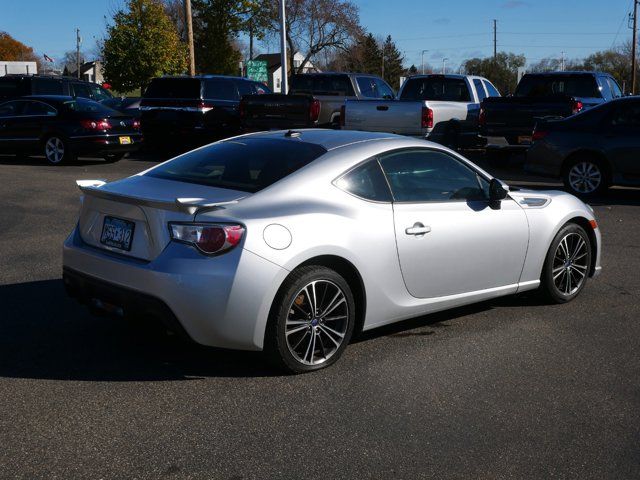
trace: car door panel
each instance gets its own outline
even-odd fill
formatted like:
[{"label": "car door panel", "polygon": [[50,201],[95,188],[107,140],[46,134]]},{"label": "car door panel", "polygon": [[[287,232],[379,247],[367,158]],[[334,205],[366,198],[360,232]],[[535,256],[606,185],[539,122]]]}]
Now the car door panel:
[{"label": "car door panel", "polygon": [[640,177],[640,102],[626,101],[617,107],[610,118],[605,119],[605,123],[603,139],[605,153],[611,162],[614,177],[614,181],[627,180],[637,181]]}]

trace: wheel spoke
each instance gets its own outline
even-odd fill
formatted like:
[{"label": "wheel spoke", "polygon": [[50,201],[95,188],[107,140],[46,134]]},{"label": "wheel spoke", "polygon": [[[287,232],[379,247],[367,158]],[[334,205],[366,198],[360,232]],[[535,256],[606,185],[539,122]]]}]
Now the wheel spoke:
[{"label": "wheel spoke", "polygon": [[326,326],[322,326],[322,324],[319,328],[335,345],[337,349],[340,345],[342,343],[338,341],[331,335],[330,335],[326,329]]},{"label": "wheel spoke", "polygon": [[341,316],[327,317],[323,318],[324,322],[342,320],[347,318],[346,314]]},{"label": "wheel spoke", "polygon": [[286,331],[286,335],[288,336],[292,334],[296,333],[309,328],[308,325],[306,325],[302,326],[296,327]]},{"label": "wheel spoke", "polygon": [[309,333],[308,329],[301,337],[296,344],[292,347],[291,347],[294,352],[297,348],[299,346]]}]

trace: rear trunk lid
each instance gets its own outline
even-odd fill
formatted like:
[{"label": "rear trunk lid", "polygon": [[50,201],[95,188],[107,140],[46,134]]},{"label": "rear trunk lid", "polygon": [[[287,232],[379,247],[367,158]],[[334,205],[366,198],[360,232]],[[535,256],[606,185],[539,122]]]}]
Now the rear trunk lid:
[{"label": "rear trunk lid", "polygon": [[[170,222],[190,222],[194,220],[198,206],[218,204],[236,201],[251,194],[244,192],[151,177],[143,175],[137,175],[118,181],[100,185],[100,181],[78,181],[79,186],[84,194],[79,222],[79,230],[83,241],[94,247],[145,261],[151,261],[161,253],[171,240],[168,226]],[[115,236],[105,230],[118,230]]]}]

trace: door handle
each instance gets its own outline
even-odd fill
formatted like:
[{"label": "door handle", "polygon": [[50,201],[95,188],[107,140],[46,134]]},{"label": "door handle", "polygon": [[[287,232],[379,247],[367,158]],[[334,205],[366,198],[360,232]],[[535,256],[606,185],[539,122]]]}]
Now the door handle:
[{"label": "door handle", "polygon": [[421,222],[416,222],[413,226],[405,229],[405,233],[408,235],[413,235],[420,236],[430,232],[432,227],[428,226],[424,226]]}]

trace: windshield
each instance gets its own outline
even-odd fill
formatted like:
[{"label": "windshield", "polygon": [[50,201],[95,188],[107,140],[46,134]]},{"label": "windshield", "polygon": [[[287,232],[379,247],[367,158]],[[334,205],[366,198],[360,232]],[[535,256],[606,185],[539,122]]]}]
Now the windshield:
[{"label": "windshield", "polygon": [[153,177],[249,192],[256,192],[269,186],[299,169],[326,153],[325,149],[319,145],[282,139],[246,138],[217,143],[185,154],[150,171],[146,174]]},{"label": "windshield", "polygon": [[471,101],[469,90],[466,81],[462,78],[430,77],[408,79],[401,93],[400,100],[408,100],[421,101],[425,100],[438,101],[446,101],[469,102]]},{"label": "windshield", "polygon": [[63,102],[63,105],[65,109],[72,112],[89,113],[98,113],[105,116],[116,115],[118,114],[118,112],[109,107],[91,100],[80,98]]},{"label": "windshield", "polygon": [[595,97],[600,98],[601,94],[594,77],[590,75],[525,75],[518,85],[515,92],[515,96],[520,97],[540,97],[560,95],[565,95],[573,97]]}]

